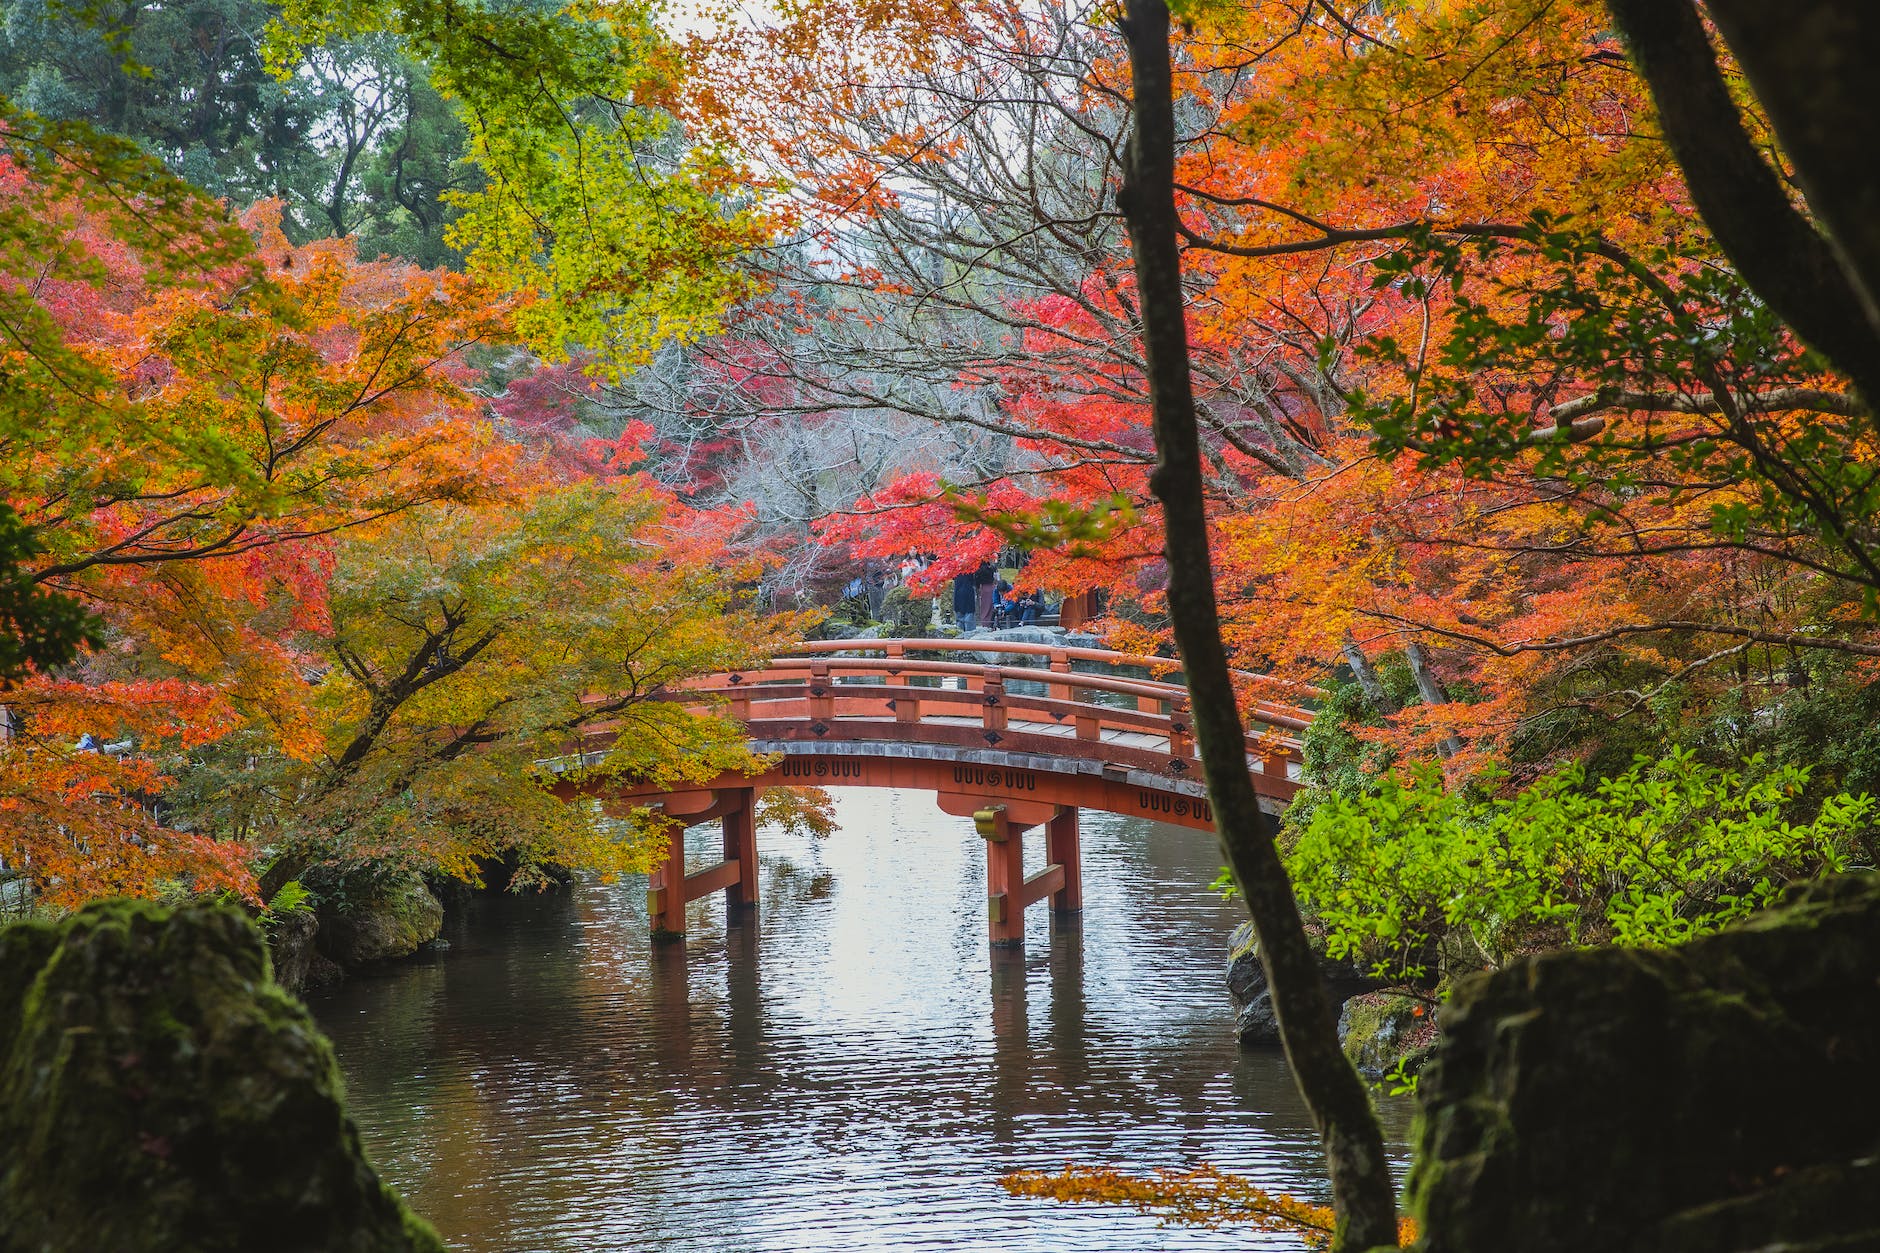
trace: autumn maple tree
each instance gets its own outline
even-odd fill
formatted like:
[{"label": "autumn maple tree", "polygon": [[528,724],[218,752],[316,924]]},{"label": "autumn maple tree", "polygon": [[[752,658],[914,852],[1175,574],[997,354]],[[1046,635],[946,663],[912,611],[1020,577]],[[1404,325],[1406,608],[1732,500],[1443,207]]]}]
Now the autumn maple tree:
[{"label": "autumn maple tree", "polygon": [[[734,765],[744,749],[723,724],[652,700],[660,685],[697,670],[746,662],[792,623],[762,625],[735,608],[712,528],[645,480],[619,473],[569,477],[541,452],[503,439],[473,394],[465,352],[508,331],[508,305],[468,277],[358,259],[344,240],[291,246],[265,206],[245,223],[250,247],[190,282],[163,282],[84,205],[53,218],[68,263],[39,273],[28,309],[41,335],[24,377],[66,397],[44,425],[15,432],[4,463],[10,498],[33,538],[24,577],[89,614],[97,646],[58,668],[35,668],[7,693],[5,860],[53,905],[107,893],[149,893],[174,880],[251,894],[263,849],[285,866],[379,862],[471,875],[477,857],[518,850],[524,860],[617,869],[640,853],[632,838],[589,809],[555,801],[535,763],[584,743],[611,753],[604,768],[652,772]],[[43,190],[22,180],[14,194],[29,201]]]}]

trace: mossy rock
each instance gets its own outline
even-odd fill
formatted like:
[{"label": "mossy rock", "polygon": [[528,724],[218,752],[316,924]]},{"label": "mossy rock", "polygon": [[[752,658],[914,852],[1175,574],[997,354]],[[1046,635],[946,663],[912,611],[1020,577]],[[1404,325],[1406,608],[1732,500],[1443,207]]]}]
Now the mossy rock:
[{"label": "mossy rock", "polygon": [[1791,893],[1779,908],[1675,950],[1596,950],[1545,955],[1458,984],[1441,1017],[1441,1039],[1419,1085],[1422,1103],[1410,1189],[1428,1253],[1547,1253],[1880,1248],[1880,1207],[1872,1202],[1880,1133],[1880,877],[1869,874],[1819,881]]},{"label": "mossy rock", "polygon": [[408,874],[384,880],[365,893],[340,903],[321,903],[316,941],[320,951],[345,968],[410,956],[441,933],[444,905],[417,874]]},{"label": "mossy rock", "polygon": [[143,1253],[156,1250],[225,1253],[430,1253],[444,1246],[373,1171],[342,1103],[340,1078],[331,1050],[302,1006],[270,981],[261,936],[247,917],[232,907],[198,904],[171,911],[146,902],[113,901],[87,907],[59,925],[21,924],[0,932],[0,1216],[0,1253]]},{"label": "mossy rock", "polygon": [[1372,992],[1354,996],[1344,1003],[1337,1028],[1342,1049],[1360,1073],[1372,1079],[1380,1079],[1405,1061],[1413,1062],[1407,1069],[1414,1074],[1418,1068],[1415,1063],[1434,1042],[1435,1032],[1432,1015],[1423,1000],[1391,992]]},{"label": "mossy rock", "polygon": [[303,907],[264,916],[263,922],[272,975],[277,984],[287,991],[299,993],[308,987],[315,960],[319,955],[316,948],[317,918],[312,908]]},{"label": "mossy rock", "polygon": [[[1278,1046],[1280,1042],[1278,1020],[1259,955],[1256,935],[1250,921],[1237,927],[1229,939],[1230,954],[1225,973],[1228,990],[1236,1008],[1236,1035],[1243,1047]],[[1319,962],[1327,993],[1336,1009],[1350,998],[1376,989],[1384,985],[1356,963],[1331,959],[1319,951]],[[1314,949],[1322,949],[1322,939],[1313,936]]]}]

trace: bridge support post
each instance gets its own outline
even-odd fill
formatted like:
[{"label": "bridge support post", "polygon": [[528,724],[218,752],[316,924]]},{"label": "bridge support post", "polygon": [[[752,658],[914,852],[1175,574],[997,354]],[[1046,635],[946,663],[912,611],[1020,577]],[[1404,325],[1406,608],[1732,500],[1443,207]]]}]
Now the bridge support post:
[{"label": "bridge support post", "polygon": [[657,940],[683,939],[686,928],[684,883],[685,877],[685,845],[686,825],[681,821],[674,821],[668,828],[666,858],[654,870],[649,881],[648,908],[653,937]]},{"label": "bridge support post", "polygon": [[995,948],[1019,946],[1023,943],[1024,903],[1023,896],[1023,827],[1008,820],[1004,805],[994,805],[974,813],[975,824],[985,843],[987,859],[988,911],[989,943]]},{"label": "bridge support post", "polygon": [[[1025,821],[1014,819],[1007,805],[991,804],[974,811],[975,826],[986,844],[987,862],[989,944],[996,949],[1023,945],[1025,909],[1048,896],[1058,914],[1069,915],[1081,909],[1081,887],[1078,842],[1077,810],[1073,807],[1046,809]],[[1048,864],[1028,878],[1023,870],[1023,835],[1027,825],[1037,825],[1044,820]]]},{"label": "bridge support post", "polygon": [[757,861],[755,838],[755,790],[751,788],[733,789],[733,806],[722,816],[723,838],[723,858],[726,863],[737,863],[738,879],[726,888],[727,916],[758,904]]},{"label": "bridge support post", "polygon": [[[757,903],[757,862],[755,844],[755,788],[731,787],[668,795],[660,804],[672,822],[664,859],[653,870],[648,883],[648,913],[654,939],[683,938],[686,928],[686,904],[723,889],[726,894],[728,916]],[[713,818],[722,820],[724,860],[688,874],[685,861],[685,829]]]},{"label": "bridge support post", "polygon": [[1047,863],[1063,867],[1063,886],[1051,896],[1052,910],[1059,915],[1070,915],[1082,912],[1079,810],[1066,806],[1045,824]]}]

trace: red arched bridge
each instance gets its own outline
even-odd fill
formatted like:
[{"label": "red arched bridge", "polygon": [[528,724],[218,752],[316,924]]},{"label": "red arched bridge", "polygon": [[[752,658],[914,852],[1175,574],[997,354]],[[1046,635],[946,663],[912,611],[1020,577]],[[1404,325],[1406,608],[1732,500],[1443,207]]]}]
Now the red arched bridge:
[{"label": "red arched bridge", "polygon": [[[686,903],[722,889],[732,909],[757,903],[753,805],[760,790],[780,785],[892,787],[932,791],[944,813],[973,818],[987,848],[989,932],[994,945],[1022,942],[1024,908],[1048,897],[1059,913],[1081,910],[1078,811],[1090,808],[1208,830],[1214,822],[1195,752],[1186,690],[1182,685],[1118,672],[1170,667],[1170,661],[1095,649],[973,639],[811,641],[755,670],[706,676],[663,694],[664,698],[715,705],[749,727],[752,749],[773,762],[757,776],[734,774],[681,790],[609,780],[564,785],[563,792],[658,808],[677,821],[665,861],[651,876],[649,909],[655,934],[683,934]],[[1264,806],[1281,809],[1297,789],[1298,732],[1311,716],[1296,706],[1260,703],[1246,741],[1248,766]],[[683,828],[714,819],[723,821],[723,861],[687,872]],[[1028,877],[1023,872],[1023,834],[1042,826],[1047,865]]]}]

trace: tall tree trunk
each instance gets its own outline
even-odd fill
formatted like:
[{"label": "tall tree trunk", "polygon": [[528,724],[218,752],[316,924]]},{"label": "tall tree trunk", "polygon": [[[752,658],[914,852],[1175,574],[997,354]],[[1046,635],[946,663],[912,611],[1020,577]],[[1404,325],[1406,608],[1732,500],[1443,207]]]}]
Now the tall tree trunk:
[{"label": "tall tree trunk", "polygon": [[1398,705],[1391,698],[1381,678],[1356,639],[1347,631],[1342,644],[1342,654],[1345,658],[1366,698],[1380,715],[1388,716],[1398,712]]},{"label": "tall tree trunk", "polygon": [[1798,0],[1790,4],[1728,0],[1708,6],[1744,64],[1817,211],[1841,233],[1839,249],[1792,202],[1788,188],[1754,144],[1722,73],[1699,8],[1692,0],[1605,0],[1651,92],[1663,135],[1684,176],[1695,205],[1742,278],[1775,313],[1852,381],[1868,405],[1880,404],[1880,295],[1862,281],[1880,283],[1880,230],[1872,219],[1880,200],[1880,179],[1873,171],[1872,55],[1880,46],[1880,27],[1872,0]]},{"label": "tall tree trunk", "polygon": [[1175,145],[1168,11],[1164,0],[1126,0],[1121,26],[1130,50],[1134,107],[1121,200],[1133,251],[1158,464],[1150,485],[1164,509],[1171,621],[1188,680],[1194,725],[1221,846],[1253,920],[1284,1047],[1325,1147],[1337,1216],[1334,1250],[1396,1245],[1395,1195],[1380,1131],[1365,1087],[1338,1045],[1335,1016],[1267,818],[1260,810],[1246,760],[1244,730],[1221,634],[1213,584],[1199,440],[1189,366],[1173,186]]},{"label": "tall tree trunk", "polygon": [[[1419,641],[1411,640],[1406,647],[1406,659],[1424,704],[1433,707],[1448,703],[1449,698],[1430,666],[1427,655]],[[1450,757],[1461,750],[1462,744],[1459,738],[1451,734],[1438,745],[1439,751],[1444,757]]]},{"label": "tall tree trunk", "polygon": [[1867,0],[1788,0],[1780,5],[1763,0],[1708,0],[1706,7],[1753,88],[1793,165],[1812,212],[1821,222],[1867,312],[1870,327],[1880,335],[1880,131],[1872,77],[1880,60],[1880,7]]}]

